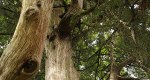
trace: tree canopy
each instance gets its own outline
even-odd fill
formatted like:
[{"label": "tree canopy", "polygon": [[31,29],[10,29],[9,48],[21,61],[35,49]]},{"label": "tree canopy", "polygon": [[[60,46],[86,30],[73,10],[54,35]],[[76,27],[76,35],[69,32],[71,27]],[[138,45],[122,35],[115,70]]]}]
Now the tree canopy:
[{"label": "tree canopy", "polygon": [[[80,80],[108,80],[110,76],[111,68],[111,63],[114,63],[120,71],[119,76],[126,77],[131,77],[141,79],[150,79],[150,63],[149,65],[150,57],[150,30],[150,0],[84,0],[83,9],[81,13],[75,15],[80,16],[78,21],[72,20],[75,26],[71,34],[72,43],[74,51],[73,58],[74,64],[77,70],[80,71]],[[1,0],[0,3],[0,54],[2,54],[3,50],[6,46],[11,38],[14,32],[19,16],[21,9],[21,2],[18,0]],[[36,80],[44,80],[44,66],[46,55],[43,55],[42,65],[38,75],[37,74]],[[70,6],[71,0],[64,0],[63,6],[56,6],[65,8]],[[54,7],[55,9],[55,4]],[[75,18],[70,18],[73,19]]]}]

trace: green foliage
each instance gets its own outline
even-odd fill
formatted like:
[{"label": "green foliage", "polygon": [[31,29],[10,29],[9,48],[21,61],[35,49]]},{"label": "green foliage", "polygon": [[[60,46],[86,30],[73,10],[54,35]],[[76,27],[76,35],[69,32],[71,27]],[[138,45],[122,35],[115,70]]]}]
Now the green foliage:
[{"label": "green foliage", "polygon": [[71,0],[64,0],[65,4],[70,4],[71,2]]},{"label": "green foliage", "polygon": [[41,65],[41,67],[38,74],[37,75],[34,80],[45,80],[45,65],[46,55],[44,51],[42,58]]},{"label": "green foliage", "polygon": [[4,49],[8,43],[10,39],[10,36],[0,36],[0,57]]},{"label": "green foliage", "polygon": [[[97,6],[96,9],[87,15],[83,16],[72,32],[72,38],[73,46],[75,53],[73,56],[76,69],[80,71],[81,75],[80,79],[83,80],[108,80],[110,73],[111,62],[110,58],[111,46],[113,43],[113,51],[116,63],[120,63],[130,57],[135,58],[140,61],[142,62],[142,64],[148,68],[150,68],[149,60],[150,54],[150,35],[150,14],[150,10],[148,6],[145,10],[141,10],[140,7],[131,9],[131,7],[135,1],[138,1],[134,4],[140,6],[141,1],[134,0],[102,0],[100,1],[101,5]],[[21,9],[19,0],[1,0],[0,3],[0,33],[13,33],[17,24],[17,22],[19,17],[20,7]],[[146,78],[150,78],[150,74],[145,71],[139,67],[138,66],[135,62],[124,67],[120,73],[121,76],[128,77],[132,75],[130,73],[135,76],[142,79]],[[12,36],[10,35],[0,35],[0,55],[7,44]],[[36,80],[44,80],[44,67],[45,57],[43,57],[42,64],[41,68],[42,66],[41,72],[37,75]],[[97,3],[96,0],[83,0],[85,1],[84,5],[87,5],[82,9],[86,9],[84,11],[91,7]],[[70,4],[72,0],[64,0],[65,4]],[[115,32],[114,35],[113,34],[112,36],[113,32]],[[125,1],[129,1],[128,3]],[[116,32],[114,31],[117,30]]]},{"label": "green foliage", "polygon": [[[117,63],[120,63],[132,56],[132,57],[137,59],[138,60],[142,60],[144,65],[144,63],[148,64],[147,61],[149,61],[149,50],[150,50],[148,46],[150,46],[149,39],[150,37],[148,36],[150,32],[147,28],[149,23],[148,21],[150,18],[148,18],[148,13],[146,9],[144,12],[146,14],[140,14],[142,13],[139,8],[138,10],[137,8],[133,9],[132,10],[130,6],[136,1],[129,1],[129,5],[123,0],[124,1],[118,0],[106,0],[101,2],[103,4],[96,8],[93,12],[88,15],[85,15],[81,20],[81,26],[80,28],[77,24],[77,28],[74,32],[75,38],[75,42],[74,40],[76,54],[75,55],[76,61],[76,65],[79,70],[80,66],[84,66],[81,76],[82,74],[81,78],[85,78],[84,74],[85,75],[88,76],[86,80],[90,79],[89,76],[91,76],[91,80],[96,78],[99,77],[103,80],[107,80],[109,78],[110,68],[110,43],[112,42],[114,46],[113,51],[114,49],[114,56],[116,60]],[[109,41],[106,40],[111,36],[112,32],[117,28],[118,29],[114,36],[112,36],[113,38]],[[132,76],[126,73],[130,72],[122,70],[120,74],[127,77]],[[141,76],[143,76],[143,78],[148,78],[147,76],[141,75],[140,72],[135,72],[131,73],[134,75],[137,74],[136,77]],[[92,1],[87,1],[87,4],[92,3]],[[135,4],[139,5],[140,1],[136,3]],[[132,34],[132,29],[134,30],[134,34]],[[145,71],[141,71],[146,75]],[[89,5],[85,7],[88,7],[93,5]],[[146,67],[150,68],[147,64]],[[133,35],[135,36],[135,41],[133,36]],[[135,13],[137,14],[135,16],[134,12]],[[99,67],[97,68],[98,63]],[[138,67],[137,70],[140,70]],[[97,75],[96,71],[97,72],[99,73]],[[89,71],[91,72],[86,72]]]}]

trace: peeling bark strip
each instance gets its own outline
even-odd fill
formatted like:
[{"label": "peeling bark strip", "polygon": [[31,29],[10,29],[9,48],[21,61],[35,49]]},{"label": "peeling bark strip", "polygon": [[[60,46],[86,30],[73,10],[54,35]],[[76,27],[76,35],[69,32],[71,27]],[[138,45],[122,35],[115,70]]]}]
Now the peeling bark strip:
[{"label": "peeling bark strip", "polygon": [[39,69],[41,61],[42,54],[45,42],[46,35],[47,29],[49,25],[50,16],[52,8],[53,0],[22,0],[22,9],[18,24],[16,28],[15,32],[12,39],[7,47],[4,51],[0,59],[0,80],[29,80],[33,78],[37,73]]}]

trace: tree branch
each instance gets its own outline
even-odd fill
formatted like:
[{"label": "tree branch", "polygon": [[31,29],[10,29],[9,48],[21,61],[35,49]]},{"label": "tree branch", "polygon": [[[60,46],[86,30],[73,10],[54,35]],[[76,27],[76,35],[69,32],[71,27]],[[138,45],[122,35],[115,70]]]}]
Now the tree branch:
[{"label": "tree branch", "polygon": [[98,70],[100,63],[99,65],[100,58],[102,47],[108,43],[112,38],[114,36],[118,29],[115,29],[113,33],[109,36],[99,49],[97,52],[98,53],[97,57],[98,55],[97,62],[97,66],[95,74],[95,80],[98,74]]},{"label": "tree branch", "polygon": [[95,10],[97,6],[95,6],[91,8],[83,12],[81,12],[80,14],[76,15],[80,18],[90,13]]},{"label": "tree branch", "polygon": [[97,6],[102,5],[98,3],[100,2],[96,3],[96,5],[85,11],[79,13],[77,16],[80,18],[90,13],[96,9],[96,7],[99,7]]},{"label": "tree branch", "polygon": [[137,65],[142,68],[145,72],[150,73],[150,68],[147,67],[140,62],[136,61],[136,63],[139,63]]},{"label": "tree branch", "polygon": [[17,13],[13,11],[4,7],[0,7],[2,9],[13,13]]},{"label": "tree branch", "polygon": [[135,61],[135,59],[134,58],[130,58],[128,59],[127,59],[124,61],[118,64],[117,68],[119,71],[124,67],[129,64]]},{"label": "tree branch", "polygon": [[141,80],[137,78],[128,77],[124,77],[118,76],[118,80]]},{"label": "tree branch", "polygon": [[[115,29],[117,30],[113,30],[115,31],[104,41],[102,45],[95,53],[96,54],[94,54],[89,57],[85,59],[81,59],[80,57],[80,60],[85,61],[86,61],[97,55],[98,55],[101,50],[101,48],[105,45],[110,41],[117,31],[119,29]],[[103,55],[102,53],[101,55]]]},{"label": "tree branch", "polygon": [[13,33],[6,33],[0,32],[0,35],[13,35]]},{"label": "tree branch", "polygon": [[84,71],[94,66],[97,62],[98,61],[95,62],[92,64],[88,66],[83,69],[79,69],[78,71]]},{"label": "tree branch", "polygon": [[141,64],[140,63],[140,67],[148,73],[150,73],[150,68],[148,68],[145,66]]}]

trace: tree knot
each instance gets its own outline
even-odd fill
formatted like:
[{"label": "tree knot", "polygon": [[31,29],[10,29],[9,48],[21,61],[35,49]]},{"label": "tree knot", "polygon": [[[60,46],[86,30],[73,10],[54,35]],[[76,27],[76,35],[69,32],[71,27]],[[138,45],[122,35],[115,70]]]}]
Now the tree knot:
[{"label": "tree knot", "polygon": [[23,64],[21,70],[22,73],[28,75],[32,75],[33,74],[38,70],[39,66],[38,62],[36,60],[30,59],[28,60],[26,60]]},{"label": "tree knot", "polygon": [[37,7],[31,6],[28,8],[27,9],[25,13],[25,15],[28,19],[28,17],[32,17],[32,18],[37,16],[39,13],[39,9]]}]

